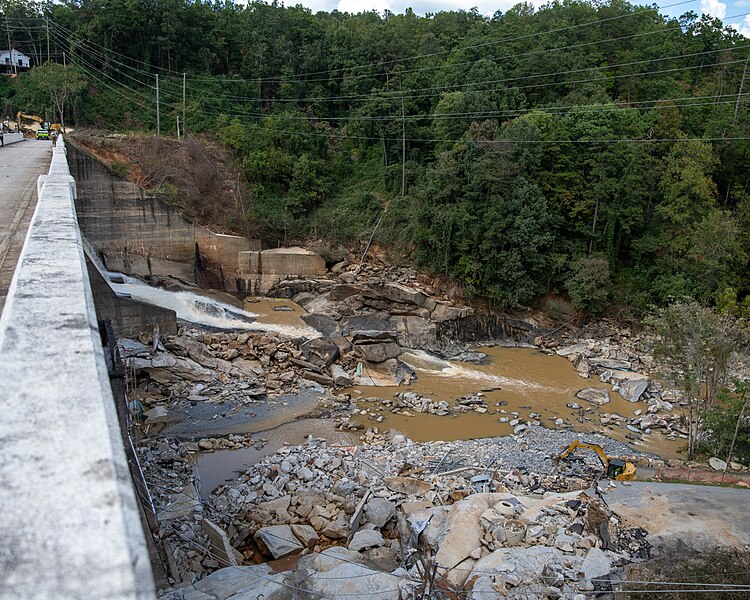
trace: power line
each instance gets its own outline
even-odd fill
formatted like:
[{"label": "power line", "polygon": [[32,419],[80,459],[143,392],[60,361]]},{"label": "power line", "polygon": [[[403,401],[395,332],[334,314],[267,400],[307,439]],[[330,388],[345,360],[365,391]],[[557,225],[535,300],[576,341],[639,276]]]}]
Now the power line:
[{"label": "power line", "polygon": [[[52,35],[58,44],[63,44],[68,43],[70,50],[80,50],[86,54],[91,60],[97,61],[101,61],[105,64],[109,61],[119,64],[123,64],[115,60],[99,56],[92,50],[87,49],[84,45],[79,45],[71,46],[70,44],[61,33],[51,30]],[[118,69],[114,69],[116,72],[125,76],[139,84],[155,90],[155,86],[144,82]],[[139,71],[150,77],[153,77],[153,75]]]},{"label": "power line", "polygon": [[[515,90],[534,89],[556,86],[577,85],[577,84],[618,79],[641,77],[647,75],[661,74],[700,69],[708,69],[714,65],[696,65],[654,70],[616,75],[607,75],[596,77],[555,82],[538,83],[525,85],[497,88],[464,90],[463,94],[483,94],[497,92],[506,92]],[[319,97],[288,99],[268,98],[248,99],[248,101],[260,103],[297,103],[304,102],[309,103],[341,101],[345,99],[348,103],[363,102],[376,98],[397,100],[401,98],[401,94],[386,95],[376,92],[368,95],[345,97]],[[404,96],[410,100],[435,97],[442,94],[408,94],[409,90],[404,90]],[[743,63],[748,59],[740,59],[723,63],[722,66]],[[215,97],[218,99],[231,101],[231,98]],[[483,82],[479,82],[474,85],[479,85]]]},{"label": "power line", "polygon": [[[424,88],[411,89],[406,91],[442,90],[449,88],[458,88],[488,84],[506,83],[514,81],[521,81],[543,77],[551,77],[568,73],[576,73],[599,69],[617,68],[655,62],[681,59],[733,51],[750,47],[750,45],[732,47],[642,60],[622,63],[595,66],[556,72],[515,77]],[[208,96],[216,99],[225,100],[249,100],[255,102],[274,102],[283,103],[309,101],[358,100],[364,98],[369,99],[374,97],[389,98],[401,98],[403,93],[396,90],[382,90],[368,94],[287,99],[265,98],[251,98],[243,96]],[[703,65],[698,65],[648,71],[634,74],[609,75],[601,77],[559,82],[539,83],[523,86],[512,86],[509,90],[527,89],[557,85],[565,85],[645,75],[703,68],[710,68],[718,65]],[[142,85],[153,87],[115,68],[115,71],[133,80]],[[484,93],[503,90],[489,89],[491,90],[465,90],[465,93]],[[432,97],[434,93],[429,95],[409,95],[410,98]],[[721,66],[732,65],[743,60],[723,62]],[[175,92],[170,92],[165,90],[167,94],[175,96]],[[215,105],[210,105],[216,108],[221,108]]]},{"label": "power line", "polygon": [[[750,92],[740,94],[725,94],[717,96],[700,96],[693,99],[712,99],[706,102],[692,102],[664,104],[678,99],[669,98],[629,103],[637,106],[621,106],[614,100],[609,104],[554,106],[550,107],[536,106],[522,109],[504,110],[492,110],[473,112],[406,114],[404,119],[413,121],[426,120],[482,120],[523,116],[535,111],[561,116],[570,113],[603,113],[633,111],[665,110],[711,106],[735,105],[737,100],[749,97]],[[403,117],[397,114],[378,116],[365,115],[355,116],[313,116],[301,114],[244,112],[224,111],[220,106],[205,103],[203,106],[216,110],[197,109],[202,114],[219,114],[223,116],[261,119],[266,117],[289,121],[319,122],[334,121],[363,122],[392,122]],[[724,97],[736,99],[730,100],[719,100]],[[646,104],[654,104],[654,106],[641,106]],[[692,96],[683,100],[693,100]]]},{"label": "power line", "polygon": [[[748,141],[749,137],[708,137],[676,138],[621,138],[587,139],[515,140],[510,139],[494,140],[481,140],[486,144],[605,144],[620,143],[649,143],[703,141]],[[323,137],[327,139],[351,139],[371,141],[404,141],[403,137],[396,138],[386,137],[359,136],[335,133],[324,133],[304,132],[260,126],[256,125],[257,128],[271,133],[296,135],[306,137]],[[407,142],[426,143],[455,143],[460,140],[452,139],[433,139],[405,138]],[[146,106],[118,92],[127,99],[136,103],[145,108]],[[120,83],[123,86],[133,92],[132,88]],[[103,82],[108,88],[115,90],[110,85]]]},{"label": "power line", "polygon": [[[243,96],[208,96],[223,100],[247,100],[260,103],[274,102],[281,103],[298,102],[349,101],[374,98],[399,99],[407,92],[410,99],[436,96],[446,92],[446,88],[461,88],[470,86],[487,85],[562,75],[572,73],[577,73],[599,69],[610,69],[649,63],[701,56],[734,50],[735,48],[723,49],[633,61],[625,63],[599,65],[590,67],[546,73],[498,79],[423,88],[411,88],[404,90],[383,90],[366,94],[338,96],[286,99],[264,98],[254,98]],[[633,77],[650,74],[700,68],[710,68],[718,65],[700,65],[678,67],[667,70],[655,70],[629,74],[615,75],[610,75],[595,79],[575,80],[571,83],[585,82],[613,78]],[[525,86],[513,86],[490,91],[499,91],[525,89],[555,85],[564,85],[572,82],[563,81],[529,85]],[[410,93],[430,90],[439,90],[437,94],[419,95],[414,95]],[[738,60],[723,62],[720,66],[746,62],[747,58]],[[489,90],[465,90],[464,93],[484,92]],[[739,49],[750,48],[750,45],[743,45]]]},{"label": "power line", "polygon": [[[516,36],[511,36],[477,44],[449,49],[436,52],[420,54],[408,57],[337,68],[296,74],[292,77],[282,76],[244,80],[249,83],[296,81],[303,77],[310,75],[327,74],[356,69],[362,69],[377,66],[393,64],[413,60],[448,54],[458,51],[465,51],[515,41],[524,40],[544,35],[559,33],[593,25],[599,25],[610,22],[629,18],[643,14],[652,13],[659,9],[664,9],[692,3],[697,0],[680,0],[679,2],[655,7],[650,7],[624,14],[571,25],[554,29]],[[181,76],[181,72],[152,65],[112,50],[108,51],[134,62],[166,72]],[[73,33],[62,25],[54,23],[69,34]],[[736,15],[725,18],[727,19],[734,18]]]}]

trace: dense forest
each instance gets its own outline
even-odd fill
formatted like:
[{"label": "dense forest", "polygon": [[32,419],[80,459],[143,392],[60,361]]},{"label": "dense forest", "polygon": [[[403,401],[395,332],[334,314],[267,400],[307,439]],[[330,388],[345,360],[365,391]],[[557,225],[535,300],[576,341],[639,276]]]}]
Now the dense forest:
[{"label": "dense forest", "polygon": [[[686,12],[679,19],[663,16],[664,7],[568,0],[536,8],[524,3],[489,18],[471,10],[433,14],[315,13],[301,7],[178,0],[73,0],[60,4],[4,0],[2,13],[13,44],[45,67],[0,81],[0,93],[6,113],[63,110],[69,122],[121,131],[156,131],[158,94],[161,135],[175,136],[177,120],[185,117],[188,135],[211,135],[233,151],[247,193],[242,230],[249,226],[271,244],[314,237],[349,243],[366,243],[370,236],[400,259],[459,281],[467,293],[507,307],[525,305],[549,292],[569,295],[576,307],[595,313],[613,305],[635,311],[685,296],[750,317],[750,116],[748,112],[750,41],[715,18],[696,15],[697,2],[672,2]],[[50,82],[66,90],[66,97],[50,99]]]}]

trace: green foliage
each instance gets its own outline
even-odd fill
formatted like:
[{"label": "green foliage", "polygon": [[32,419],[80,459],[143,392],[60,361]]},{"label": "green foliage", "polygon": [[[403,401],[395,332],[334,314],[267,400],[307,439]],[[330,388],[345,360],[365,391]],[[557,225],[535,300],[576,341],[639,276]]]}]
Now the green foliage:
[{"label": "green foliage", "polygon": [[750,411],[748,404],[750,397],[750,381],[735,381],[733,393],[726,391],[720,396],[716,407],[706,413],[705,420],[706,435],[703,444],[703,450],[708,454],[726,459],[731,455],[731,460],[745,464],[750,464]]},{"label": "green foliage", "polygon": [[601,313],[605,308],[612,285],[608,260],[602,257],[593,257],[591,258],[580,258],[573,262],[571,276],[566,283],[566,288],[576,309],[594,314]]},{"label": "green foliage", "polygon": [[704,440],[702,415],[714,411],[718,397],[726,382],[731,357],[746,337],[747,333],[743,324],[727,314],[719,314],[716,310],[702,306],[694,301],[677,302],[656,311],[647,321],[652,327],[657,337],[655,348],[655,357],[666,378],[683,389],[689,402],[689,425],[688,458],[693,459]]},{"label": "green foliage", "polygon": [[[187,131],[212,133],[232,151],[250,193],[241,232],[251,226],[271,244],[310,236],[364,245],[383,214],[374,239],[431,270],[457,278],[469,292],[507,306],[527,304],[551,289],[567,289],[578,310],[602,312],[610,301],[638,311],[688,296],[739,316],[750,312],[750,141],[750,114],[744,100],[735,104],[749,52],[745,38],[712,18],[688,13],[678,19],[662,17],[656,7],[574,0],[540,5],[520,4],[489,19],[475,11],[438,12],[432,15],[323,12],[257,1],[246,3],[114,0],[103,2],[41,3],[13,0],[0,7],[16,26],[15,42],[41,65],[12,80],[0,79],[0,96],[7,116],[19,110],[52,118],[52,114],[116,131],[156,129],[154,75],[160,74],[161,135],[174,135],[177,116],[182,117],[182,73],[186,73]],[[46,31],[37,25],[48,16],[52,22],[52,57],[46,57]],[[68,89],[66,97],[55,99],[53,89]],[[65,51],[69,67],[55,63]],[[724,292],[735,289],[734,305]]]},{"label": "green foliage", "polygon": [[116,176],[123,178],[127,178],[132,168],[132,164],[128,161],[120,162],[122,161],[116,161],[111,164],[109,168]]}]

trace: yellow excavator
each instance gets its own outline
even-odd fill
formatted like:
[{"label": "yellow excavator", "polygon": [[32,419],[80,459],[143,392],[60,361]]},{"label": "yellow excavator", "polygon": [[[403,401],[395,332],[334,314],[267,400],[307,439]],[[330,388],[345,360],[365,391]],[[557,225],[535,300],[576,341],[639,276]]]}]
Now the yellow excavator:
[{"label": "yellow excavator", "polygon": [[46,121],[40,117],[33,115],[28,114],[18,111],[16,119],[20,129],[21,119],[25,119],[38,122],[40,124],[40,128],[48,130],[50,125],[48,121]]},{"label": "yellow excavator", "polygon": [[602,448],[597,444],[581,441],[576,439],[558,455],[553,458],[553,463],[556,469],[560,461],[564,460],[573,452],[579,448],[590,450],[597,454],[605,470],[607,478],[620,481],[628,481],[636,478],[636,467],[633,463],[608,457]]},{"label": "yellow excavator", "polygon": [[38,116],[34,115],[27,114],[20,111],[16,115],[16,120],[20,129],[21,119],[26,119],[38,122],[41,129],[50,131],[55,130],[59,130],[62,125],[55,123],[50,124],[50,122],[45,120]]}]

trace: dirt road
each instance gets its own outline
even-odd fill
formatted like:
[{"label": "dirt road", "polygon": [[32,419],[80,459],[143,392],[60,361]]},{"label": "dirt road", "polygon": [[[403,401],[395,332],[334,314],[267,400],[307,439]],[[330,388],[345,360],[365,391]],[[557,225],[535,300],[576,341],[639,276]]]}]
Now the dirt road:
[{"label": "dirt road", "polygon": [[0,148],[0,312],[2,312],[10,282],[23,245],[27,229],[37,201],[36,184],[38,176],[47,171],[51,160],[52,150],[51,142],[43,140],[27,140]]}]

